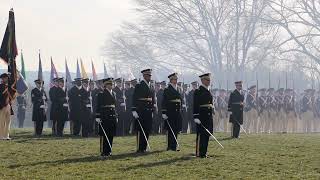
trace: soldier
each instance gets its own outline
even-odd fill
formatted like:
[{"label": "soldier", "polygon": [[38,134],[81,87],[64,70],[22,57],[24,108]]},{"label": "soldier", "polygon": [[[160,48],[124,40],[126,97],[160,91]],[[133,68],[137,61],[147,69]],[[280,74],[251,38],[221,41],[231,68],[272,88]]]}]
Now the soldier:
[{"label": "soldier", "polygon": [[63,135],[63,133],[65,122],[69,121],[68,114],[68,105],[66,97],[66,93],[64,89],[64,78],[60,78],[56,81],[58,81],[58,87],[56,91],[56,101],[55,99],[57,114],[57,119],[56,119],[54,124],[52,125],[55,125],[56,133],[56,134],[58,137],[62,137]]},{"label": "soldier", "polygon": [[195,133],[196,131],[196,123],[195,125],[193,118],[194,120],[193,115],[193,109],[194,93],[195,91],[198,87],[198,83],[199,82],[195,81],[191,83],[192,87],[192,88],[189,92],[187,98],[188,104],[187,102],[188,106],[188,109],[190,109],[189,111],[188,120],[190,129],[190,133]]},{"label": "soldier", "polygon": [[127,91],[127,97],[128,95],[126,103],[128,104],[127,108],[129,113],[128,114],[129,121],[128,124],[129,130],[129,134],[132,134],[134,128],[133,127],[134,123],[133,122],[134,119],[131,112],[129,110],[133,109],[132,108],[133,102],[133,95],[135,87],[137,84],[137,79],[134,79],[130,81],[131,85],[130,87]]},{"label": "soldier", "polygon": [[268,101],[268,106],[269,104],[268,111],[268,120],[267,129],[269,129],[268,133],[274,132],[276,131],[276,127],[277,117],[276,113],[277,111],[277,102],[275,96],[275,92],[274,88],[269,88],[268,91],[268,97],[267,95]]},{"label": "soldier", "polygon": [[232,125],[232,137],[235,138],[239,138],[240,131],[240,127],[243,123],[243,117],[244,101],[244,97],[241,91],[242,91],[242,81],[238,81],[236,82],[235,83],[236,88],[230,95],[230,96],[228,104],[228,111],[230,111],[232,113],[229,120]]},{"label": "soldier", "polygon": [[68,93],[69,101],[70,112],[69,114],[71,130],[72,130],[71,133],[75,136],[79,136],[81,128],[81,96],[80,91],[82,87],[82,83],[81,78],[76,78],[74,81],[75,86],[70,89]]},{"label": "soldier", "polygon": [[42,135],[43,127],[43,123],[47,120],[46,117],[46,103],[47,99],[46,94],[43,88],[43,81],[39,79],[38,79],[34,81],[36,86],[31,92],[31,100],[33,105],[32,120],[34,123],[34,135],[36,136],[40,136]]},{"label": "soldier", "polygon": [[129,135],[130,128],[130,124],[132,117],[131,111],[132,99],[132,93],[130,92],[131,86],[131,81],[127,80],[129,81],[125,81],[125,86],[123,91],[124,91],[125,106],[124,123],[124,135]]},{"label": "soldier", "polygon": [[112,89],[113,83],[113,78],[108,78],[103,80],[104,88],[104,90],[98,94],[97,103],[97,114],[96,118],[101,118],[96,120],[100,125],[99,128],[100,141],[100,145],[101,157],[105,158],[112,155],[112,149],[114,136],[116,135],[117,118],[116,107],[116,96]]},{"label": "soldier", "polygon": [[245,124],[245,128],[248,133],[253,132],[257,133],[259,116],[258,115],[258,110],[256,98],[256,85],[254,85],[249,88],[249,92],[247,93],[245,107],[244,106],[245,116],[245,120],[246,120]]},{"label": "soldier", "polygon": [[180,151],[178,146],[177,148],[177,140],[178,134],[181,128],[182,127],[178,127],[181,125],[182,117],[181,106],[182,108],[182,99],[181,95],[178,91],[177,83],[178,77],[176,72],[168,76],[170,83],[166,89],[164,90],[162,104],[162,117],[165,121],[165,128],[167,131],[167,150],[178,151]]},{"label": "soldier", "polygon": [[89,87],[89,80],[87,77],[86,79],[82,79],[82,87],[80,90],[80,110],[81,118],[80,116],[81,128],[81,133],[82,137],[88,137],[89,135],[90,118],[93,110],[92,103],[92,97],[90,96]]},{"label": "soldier", "polygon": [[277,111],[278,123],[277,123],[279,128],[278,131],[278,132],[282,132],[286,131],[285,120],[286,122],[286,117],[284,107],[284,96],[285,98],[284,92],[284,88],[279,88],[281,89],[278,89],[276,97],[277,103]]},{"label": "soldier", "polygon": [[9,136],[9,132],[11,121],[10,115],[12,115],[13,110],[12,112],[11,102],[13,101],[16,91],[15,89],[11,88],[12,87],[8,85],[10,75],[6,73],[4,73],[0,75],[1,82],[0,87],[0,95],[1,93],[0,100],[0,140],[8,140],[12,139]]},{"label": "soldier", "polygon": [[188,129],[188,110],[187,97],[187,93],[189,86],[188,84],[183,84],[182,87],[182,91],[181,95],[182,101],[182,131],[180,132],[184,133],[187,133]]},{"label": "soldier", "polygon": [[312,93],[312,89],[308,89],[306,90],[305,91],[305,95],[303,96],[302,103],[302,108],[301,112],[302,112],[301,116],[303,123],[303,132],[309,133],[310,131],[311,133],[312,125],[312,121],[314,117],[313,114],[313,104]]},{"label": "soldier", "polygon": [[228,105],[226,99],[226,90],[222,89],[219,90],[219,95],[217,97],[217,104],[216,111],[218,112],[219,124],[218,122],[219,126],[222,122],[223,125],[223,128],[224,132],[227,132],[228,126],[227,113]]},{"label": "soldier", "polygon": [[23,128],[24,124],[25,117],[27,104],[26,97],[26,95],[24,94],[20,94],[22,95],[18,95],[16,101],[17,99],[17,106],[18,114],[17,112],[18,126],[19,128]]},{"label": "soldier", "polygon": [[119,120],[117,130],[117,135],[120,136],[124,136],[125,118],[125,114],[126,106],[125,101],[124,90],[122,86],[123,86],[123,80],[120,78],[116,79],[115,80],[115,86],[113,90],[114,91],[116,95],[117,109],[116,108],[117,113],[119,116]]},{"label": "soldier", "polygon": [[94,131],[96,122],[95,120],[96,112],[96,106],[98,93],[101,91],[97,88],[96,88],[95,84],[96,84],[94,81],[90,80],[89,85],[89,90],[92,103],[92,111],[89,121],[88,127],[89,135],[93,136],[94,135]]},{"label": "soldier", "polygon": [[211,80],[210,78],[211,74],[207,73],[200,76],[202,84],[194,93],[193,111],[194,115],[194,121],[197,125],[196,149],[196,156],[202,158],[208,158],[207,151],[209,138],[210,136],[206,129],[212,133],[213,131],[213,119],[214,111],[213,98],[209,88],[210,88],[210,84]]},{"label": "soldier", "polygon": [[268,110],[267,112],[268,104],[268,100],[266,92],[267,89],[265,88],[263,88],[259,90],[259,94],[260,92],[258,99],[258,106],[259,112],[258,110],[259,118],[258,132],[265,132],[265,126],[268,120]]},{"label": "soldier", "polygon": [[286,121],[283,122],[286,122],[287,127],[285,132],[290,132],[288,131],[294,132],[296,131],[297,125],[296,115],[295,108],[295,104],[294,93],[293,89],[286,89],[285,94],[284,104],[286,116]]},{"label": "soldier", "polygon": [[52,129],[52,135],[55,136],[56,136],[56,126],[55,126],[58,114],[56,99],[56,92],[58,88],[58,78],[54,78],[53,80],[52,78],[53,84],[53,85],[49,90],[49,97],[51,102],[50,109],[50,121],[49,123]]},{"label": "soldier", "polygon": [[133,95],[133,99],[132,112],[133,116],[136,120],[137,140],[137,151],[138,153],[142,153],[146,152],[150,132],[152,128],[152,116],[154,105],[154,91],[152,88],[150,83],[152,74],[151,75],[152,71],[151,69],[146,69],[140,72],[143,74],[143,79],[140,83],[136,85]]},{"label": "soldier", "polygon": [[159,106],[158,97],[157,95],[161,88],[160,82],[156,82],[155,85],[155,92],[154,90],[155,96],[154,94],[155,98],[155,107],[153,119],[153,132],[154,134],[158,134],[159,132],[159,126],[161,125],[162,121],[162,114],[160,110],[159,112]]}]

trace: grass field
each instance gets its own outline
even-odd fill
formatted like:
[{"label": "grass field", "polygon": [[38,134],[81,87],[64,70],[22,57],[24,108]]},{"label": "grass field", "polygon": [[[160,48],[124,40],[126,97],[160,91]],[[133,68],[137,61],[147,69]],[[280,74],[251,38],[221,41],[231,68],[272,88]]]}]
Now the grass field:
[{"label": "grass field", "polygon": [[0,179],[214,179],[320,179],[320,134],[302,134],[244,135],[239,140],[229,139],[227,134],[215,134],[226,149],[222,149],[212,140],[209,144],[209,155],[214,157],[207,159],[199,159],[193,157],[195,142],[195,135],[180,135],[181,152],[165,151],[166,147],[165,136],[152,136],[150,140],[151,152],[143,155],[136,155],[135,150],[135,137],[127,137],[115,138],[114,143],[113,155],[110,159],[102,161],[99,157],[99,138],[92,138],[84,139],[68,137],[60,138],[54,138],[47,135],[40,139],[32,138],[30,129],[16,131],[12,141],[0,141]]}]

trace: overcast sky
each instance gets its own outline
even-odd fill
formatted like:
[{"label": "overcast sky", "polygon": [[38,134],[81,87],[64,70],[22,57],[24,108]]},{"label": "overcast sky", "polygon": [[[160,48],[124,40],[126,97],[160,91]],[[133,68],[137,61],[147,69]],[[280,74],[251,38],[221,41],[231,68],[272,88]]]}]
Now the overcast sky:
[{"label": "overcast sky", "polygon": [[[23,49],[24,58],[27,70],[37,70],[38,66],[38,50],[41,49],[43,69],[50,70],[50,56],[52,56],[55,64],[58,71],[64,72],[64,59],[67,57],[69,67],[71,71],[76,72],[76,58],[81,56],[87,68],[87,73],[91,71],[91,58],[94,59],[97,72],[103,72],[103,60],[100,49],[103,45],[105,41],[110,35],[110,33],[119,29],[123,21],[133,21],[137,18],[133,9],[134,5],[133,0],[0,0],[0,37],[2,42],[8,18],[8,12],[12,6],[15,12],[16,22],[16,33],[18,50]],[[17,59],[18,67],[20,64],[20,55]],[[4,68],[3,63],[0,67]]]}]

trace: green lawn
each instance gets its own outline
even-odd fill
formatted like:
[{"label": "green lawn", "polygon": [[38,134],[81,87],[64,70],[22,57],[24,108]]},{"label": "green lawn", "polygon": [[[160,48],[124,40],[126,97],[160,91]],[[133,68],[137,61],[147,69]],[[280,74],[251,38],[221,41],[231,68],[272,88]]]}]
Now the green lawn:
[{"label": "green lawn", "polygon": [[320,134],[269,134],[243,136],[239,140],[229,139],[227,134],[215,134],[226,149],[222,149],[212,140],[209,144],[209,154],[214,158],[206,159],[193,158],[195,142],[195,135],[179,135],[181,152],[165,151],[166,147],[165,136],[152,136],[150,140],[151,152],[143,155],[136,155],[135,150],[136,146],[134,137],[115,138],[114,143],[113,155],[110,159],[103,161],[99,159],[99,138],[82,139],[69,137],[61,138],[55,138],[48,136],[38,139],[31,137],[32,129],[16,130],[13,141],[0,141],[0,179],[214,179],[320,179]]}]

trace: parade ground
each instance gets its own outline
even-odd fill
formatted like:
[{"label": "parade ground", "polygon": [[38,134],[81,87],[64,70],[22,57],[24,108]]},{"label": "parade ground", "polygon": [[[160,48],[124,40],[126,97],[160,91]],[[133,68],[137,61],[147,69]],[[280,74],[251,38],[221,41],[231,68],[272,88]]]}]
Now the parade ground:
[{"label": "parade ground", "polygon": [[164,135],[151,136],[150,140],[151,152],[144,154],[136,154],[136,141],[134,136],[114,138],[113,155],[105,161],[100,159],[99,138],[77,138],[66,135],[62,138],[51,137],[49,128],[45,130],[45,136],[38,138],[32,136],[32,129],[15,130],[11,129],[12,141],[0,141],[0,179],[116,179],[200,179],[246,179],[320,179],[320,134],[252,134],[248,135],[242,134],[240,139],[229,139],[229,134],[219,133],[215,135],[224,147],[223,150],[213,139],[209,143],[208,154],[212,157],[207,159],[194,158],[195,146],[195,134],[179,135],[180,152],[166,151],[166,140]]}]

